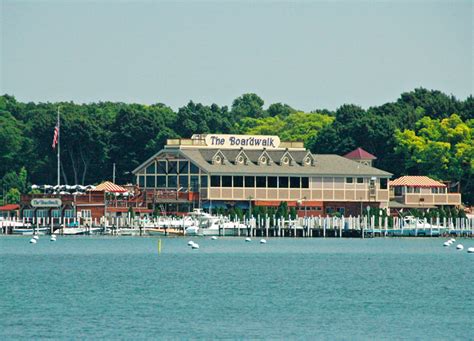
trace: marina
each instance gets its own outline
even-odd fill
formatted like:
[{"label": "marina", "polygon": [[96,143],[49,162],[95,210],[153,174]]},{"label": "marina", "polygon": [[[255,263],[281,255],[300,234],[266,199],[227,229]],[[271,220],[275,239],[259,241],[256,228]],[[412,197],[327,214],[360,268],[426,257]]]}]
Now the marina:
[{"label": "marina", "polygon": [[197,209],[187,215],[180,217],[135,218],[128,217],[102,218],[81,224],[75,219],[63,219],[51,220],[44,218],[27,220],[23,219],[9,218],[0,221],[1,233],[6,234],[32,235],[37,234],[82,235],[98,234],[103,235],[144,236],[187,236],[272,237],[327,238],[411,237],[431,237],[452,236],[473,238],[474,234],[474,218],[438,219],[422,219],[411,216],[401,217],[351,217],[298,217],[294,219],[268,216],[240,220],[236,216],[232,217],[212,215]]}]

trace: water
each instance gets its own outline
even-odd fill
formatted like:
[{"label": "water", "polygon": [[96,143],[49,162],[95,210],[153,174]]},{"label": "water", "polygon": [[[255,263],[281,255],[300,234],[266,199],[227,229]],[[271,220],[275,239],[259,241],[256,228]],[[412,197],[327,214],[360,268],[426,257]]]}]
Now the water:
[{"label": "water", "polygon": [[474,255],[466,252],[467,247],[474,246],[474,240],[464,240],[465,251],[456,251],[454,246],[444,248],[442,239],[269,239],[266,245],[258,245],[258,238],[247,244],[241,237],[215,240],[195,238],[201,250],[191,250],[184,238],[162,238],[162,253],[158,255],[156,238],[60,237],[54,244],[44,235],[36,245],[30,245],[25,237],[0,237],[0,339],[76,338],[137,339],[153,338],[178,339],[200,338],[263,339],[448,339],[473,339],[473,285]]}]

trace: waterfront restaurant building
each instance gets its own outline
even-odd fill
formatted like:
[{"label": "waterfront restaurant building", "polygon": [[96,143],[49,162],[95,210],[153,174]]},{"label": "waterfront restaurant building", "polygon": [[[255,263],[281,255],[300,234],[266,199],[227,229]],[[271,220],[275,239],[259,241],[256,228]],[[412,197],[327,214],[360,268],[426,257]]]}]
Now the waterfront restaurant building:
[{"label": "waterfront restaurant building", "polygon": [[169,213],[183,213],[198,207],[209,209],[239,207],[243,209],[256,206],[277,207],[282,201],[287,202],[289,207],[296,207],[299,215],[326,215],[336,211],[346,215],[356,215],[368,207],[388,209],[389,199],[388,181],[392,174],[373,167],[368,163],[336,155],[313,154],[305,149],[302,142],[283,142],[276,136],[260,136],[207,134],[205,135],[193,135],[191,139],[168,139],[165,147],[147,160],[133,171],[138,186],[145,191],[148,206]]}]

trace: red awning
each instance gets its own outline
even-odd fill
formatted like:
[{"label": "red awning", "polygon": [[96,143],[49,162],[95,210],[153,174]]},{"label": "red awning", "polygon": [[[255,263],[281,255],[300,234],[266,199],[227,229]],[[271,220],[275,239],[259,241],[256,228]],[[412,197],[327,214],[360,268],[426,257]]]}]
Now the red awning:
[{"label": "red awning", "polygon": [[19,210],[20,206],[17,204],[6,204],[8,205],[0,206],[0,211],[12,211]]}]

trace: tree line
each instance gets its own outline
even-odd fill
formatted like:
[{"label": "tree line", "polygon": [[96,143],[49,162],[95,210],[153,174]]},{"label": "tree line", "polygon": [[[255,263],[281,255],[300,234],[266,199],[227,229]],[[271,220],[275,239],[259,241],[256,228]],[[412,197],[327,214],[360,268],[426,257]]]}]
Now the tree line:
[{"label": "tree line", "polygon": [[374,166],[390,172],[396,177],[402,175],[427,175],[439,180],[447,180],[460,187],[466,203],[474,203],[473,175],[474,171],[474,101],[472,95],[462,100],[435,90],[419,88],[402,94],[396,101],[364,109],[354,104],[344,104],[336,110],[316,109],[310,112],[301,111],[283,103],[274,103],[265,108],[263,100],[257,94],[245,94],[235,99],[230,107],[191,102],[175,111],[163,103],[149,105],[112,102],[77,104],[72,102],[48,103],[23,103],[8,95],[0,96],[0,178],[3,191],[9,192],[13,188],[22,193],[29,187],[24,183],[51,184],[56,183],[56,154],[51,145],[58,107],[61,113],[61,182],[65,184],[92,184],[112,179],[112,164],[116,165],[116,183],[132,182],[131,170],[162,148],[168,138],[188,138],[194,133],[278,134],[282,140],[304,141],[307,148],[316,153],[329,153],[342,155],[360,146],[377,157]]}]

